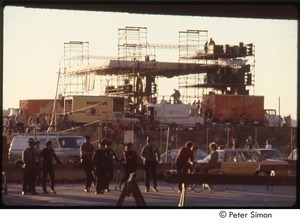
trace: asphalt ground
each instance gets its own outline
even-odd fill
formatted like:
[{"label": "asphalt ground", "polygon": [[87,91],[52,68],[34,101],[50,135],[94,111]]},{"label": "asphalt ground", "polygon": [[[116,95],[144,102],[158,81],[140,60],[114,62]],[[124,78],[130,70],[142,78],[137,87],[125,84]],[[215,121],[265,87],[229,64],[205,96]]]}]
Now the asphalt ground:
[{"label": "asphalt ground", "polygon": [[[9,183],[7,195],[2,193],[2,208],[14,209],[15,208],[53,208],[58,209],[62,208],[67,209],[80,208],[84,209],[125,208],[163,208],[172,209],[179,208],[180,194],[176,193],[171,187],[171,185],[161,180],[158,181],[158,192],[151,191],[146,193],[143,181],[139,180],[137,184],[145,202],[146,206],[138,207],[134,198],[129,196],[125,196],[122,206],[115,207],[123,189],[115,191],[116,183],[111,183],[110,188],[111,191],[103,194],[95,194],[95,188],[91,188],[90,193],[83,192],[85,182],[69,183],[57,183],[55,186],[56,194],[43,194],[41,186],[36,188],[39,195],[21,195],[22,187],[20,183]],[[292,208],[297,206],[297,191],[295,186],[274,186],[273,190],[269,189],[267,191],[266,186],[234,185],[229,185],[228,189],[222,192],[218,192],[211,190],[205,190],[200,193],[192,191],[186,193],[184,206],[180,208],[271,208]]]}]

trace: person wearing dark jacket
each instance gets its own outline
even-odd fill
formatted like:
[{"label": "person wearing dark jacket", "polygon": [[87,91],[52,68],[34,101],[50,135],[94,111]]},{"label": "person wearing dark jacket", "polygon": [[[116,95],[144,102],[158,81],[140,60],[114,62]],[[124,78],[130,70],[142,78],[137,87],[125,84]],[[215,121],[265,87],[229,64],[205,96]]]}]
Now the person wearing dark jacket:
[{"label": "person wearing dark jacket", "polygon": [[53,159],[55,159],[58,164],[62,164],[61,163],[59,159],[55,153],[53,147],[52,141],[50,140],[49,139],[46,143],[46,147],[40,152],[40,157],[42,161],[42,170],[43,168],[42,183],[43,193],[48,194],[49,192],[47,191],[46,184],[48,173],[50,177],[50,185],[51,189],[50,192],[52,193],[56,193],[55,189],[54,188],[55,178],[53,162]]},{"label": "person wearing dark jacket", "polygon": [[145,184],[146,188],[145,192],[149,192],[150,182],[150,176],[152,177],[153,185],[153,191],[158,193],[157,186],[156,171],[157,163],[160,158],[160,156],[159,152],[157,148],[153,143],[153,139],[154,140],[152,137],[148,136],[146,140],[147,144],[143,147],[141,153],[141,157],[143,160],[144,167],[145,173]]},{"label": "person wearing dark jacket", "polygon": [[81,145],[80,152],[80,157],[81,165],[85,173],[86,177],[86,182],[84,191],[88,193],[92,184],[93,180],[94,182],[93,169],[92,157],[93,155],[95,150],[93,145],[91,144],[89,135],[86,135],[85,137],[86,141]]},{"label": "person wearing dark jacket", "polygon": [[[193,157],[193,153],[191,149],[191,148],[193,145],[194,144],[190,141],[187,141],[184,146],[179,149],[175,162],[178,176],[179,175],[182,174],[186,174],[190,168],[191,167],[191,163],[194,161]],[[181,192],[182,190],[182,183],[180,180],[178,183],[178,187],[179,191],[177,192]]]},{"label": "person wearing dark jacket", "polygon": [[137,161],[138,157],[136,152],[132,149],[132,144],[131,142],[127,144],[126,143],[124,154],[124,158],[123,156],[122,161],[124,164],[124,168],[125,180],[123,181],[127,181],[128,180],[131,173],[136,173],[137,167]]},{"label": "person wearing dark jacket", "polygon": [[24,150],[22,154],[23,168],[23,174],[22,193],[23,195],[27,195],[29,193],[33,193],[31,194],[36,195],[38,194],[35,189],[35,185],[37,176],[37,170],[39,161],[39,157],[37,152],[34,148],[34,140],[33,138],[29,138],[27,142],[28,142],[28,147]]},{"label": "person wearing dark jacket", "polygon": [[102,140],[99,144],[100,148],[95,151],[93,156],[92,159],[94,167],[96,171],[96,190],[95,194],[103,194],[105,189],[105,187],[108,183],[108,178],[109,174],[108,173],[109,169],[109,165],[110,161],[109,153],[106,147],[107,142],[106,140]]}]

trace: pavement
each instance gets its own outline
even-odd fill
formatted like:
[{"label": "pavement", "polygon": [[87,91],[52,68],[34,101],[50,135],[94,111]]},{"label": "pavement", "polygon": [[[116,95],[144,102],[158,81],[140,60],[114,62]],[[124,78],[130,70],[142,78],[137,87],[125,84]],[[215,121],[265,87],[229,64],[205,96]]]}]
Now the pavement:
[{"label": "pavement", "polygon": [[[9,183],[7,195],[2,193],[2,207],[5,208],[44,208],[87,208],[92,209],[97,208],[137,208],[137,203],[133,196],[125,196],[122,206],[116,207],[116,205],[123,189],[119,190],[119,187],[115,192],[116,183],[111,183],[110,188],[111,191],[103,194],[95,194],[95,188],[91,188],[89,193],[84,192],[84,182],[79,182],[75,183],[56,183],[55,188],[57,194],[43,194],[41,186],[36,188],[39,195],[21,195],[21,183]],[[187,192],[185,197],[184,208],[235,208],[239,207],[248,208],[258,207],[265,208],[289,208],[294,206],[297,201],[296,186],[274,186],[273,190],[267,190],[266,186],[238,185],[229,185],[228,189],[222,192],[218,192],[211,190],[205,190],[199,193],[193,191]],[[164,181],[158,180],[158,192],[151,191],[146,193],[143,181],[137,181],[137,184],[143,198],[146,206],[138,208],[177,208],[180,200],[180,195],[172,189],[170,184]]]}]

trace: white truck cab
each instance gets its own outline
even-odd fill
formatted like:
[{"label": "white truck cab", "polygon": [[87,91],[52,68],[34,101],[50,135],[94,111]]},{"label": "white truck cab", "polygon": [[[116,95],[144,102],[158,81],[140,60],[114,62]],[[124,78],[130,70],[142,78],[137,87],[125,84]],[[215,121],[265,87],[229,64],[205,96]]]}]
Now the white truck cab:
[{"label": "white truck cab", "polygon": [[158,104],[149,104],[147,107],[147,117],[150,122],[155,123],[170,125],[171,127],[188,128],[194,128],[198,130],[204,123],[204,121],[203,117],[201,117],[199,113],[199,109],[197,105],[183,104],[173,104],[162,103]]}]

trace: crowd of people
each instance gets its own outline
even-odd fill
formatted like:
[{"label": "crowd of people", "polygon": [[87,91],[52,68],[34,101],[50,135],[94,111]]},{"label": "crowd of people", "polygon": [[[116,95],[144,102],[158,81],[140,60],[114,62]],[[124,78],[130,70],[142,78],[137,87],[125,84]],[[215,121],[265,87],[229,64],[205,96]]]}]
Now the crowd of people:
[{"label": "crowd of people", "polygon": [[54,166],[53,162],[55,159],[58,164],[62,164],[61,163],[55,152],[53,148],[52,141],[50,140],[47,141],[45,147],[41,150],[39,141],[32,138],[29,138],[27,142],[28,144],[27,148],[23,151],[22,156],[23,166],[22,164],[23,170],[22,192],[23,196],[29,194],[36,195],[38,194],[36,190],[36,186],[40,185],[41,175],[42,173],[42,185],[43,193],[48,194],[47,188],[46,186],[48,174],[50,177],[50,193],[56,193],[55,188],[54,190],[55,181]]},{"label": "crowd of people", "polygon": [[[84,192],[89,193],[93,185],[95,188],[95,194],[102,194],[105,192],[111,192],[109,187],[114,175],[114,168],[117,163],[123,166],[124,173],[124,177],[121,181],[122,184],[127,181],[133,173],[133,177],[135,177],[137,169],[139,155],[133,148],[132,142],[126,144],[124,150],[123,155],[119,160],[112,146],[112,142],[106,139],[100,140],[96,149],[91,142],[91,137],[86,134],[85,140],[80,149],[80,164],[86,176]],[[23,170],[22,195],[30,194],[37,195],[36,186],[40,186],[41,181],[42,190],[44,194],[52,193],[56,193],[55,188],[55,180],[54,161],[59,164],[61,164],[61,162],[55,153],[52,143],[50,140],[46,142],[45,148],[41,149],[39,141],[29,137],[27,148],[22,152]],[[144,146],[140,155],[143,161],[145,176],[145,192],[150,192],[150,180],[152,177],[153,185],[153,191],[158,192],[157,186],[156,171],[158,161],[160,155],[157,148],[153,143],[153,138],[148,136],[146,140],[146,145]],[[47,181],[48,175],[50,178],[50,191],[47,190]]]},{"label": "crowd of people", "polygon": [[18,112],[18,114],[6,115],[2,117],[3,129],[4,133],[11,129],[12,132],[21,133],[29,133],[35,131],[42,132],[47,131],[47,130],[50,126],[54,126],[55,127],[57,131],[62,131],[62,130],[71,128],[74,125],[72,113],[61,114],[57,114],[56,117],[56,121],[55,119],[53,123],[51,123],[52,119],[52,115],[43,113],[33,114],[29,117],[27,119],[25,112],[21,108]]},{"label": "crowd of people", "polygon": [[[95,149],[93,145],[90,142],[90,136],[86,136],[86,142],[82,145],[81,150],[81,164],[86,176],[86,182],[84,191],[88,193],[94,181],[94,184],[96,189],[95,194],[102,194],[105,192],[110,192],[109,185],[113,178],[115,164],[118,163],[123,166],[124,172],[124,177],[121,182],[126,182],[129,178],[132,173],[135,178],[138,162],[138,156],[136,152],[132,147],[133,146],[131,142],[127,143],[125,146],[122,158],[119,160],[112,146],[112,142],[106,139],[99,141],[99,149]],[[153,137],[148,136],[146,140],[146,145],[144,146],[140,155],[143,160],[145,175],[145,193],[150,191],[150,180],[152,177],[153,183],[153,191],[158,192],[157,186],[156,171],[157,165],[159,158],[159,153],[157,147],[153,143]]]},{"label": "crowd of people", "polygon": [[[88,193],[93,185],[95,186],[96,194],[110,192],[109,185],[113,178],[114,174],[114,168],[117,163],[123,166],[124,174],[122,182],[126,182],[132,173],[136,174],[138,159],[141,158],[143,162],[145,177],[145,192],[150,192],[150,179],[152,179],[152,190],[158,193],[156,174],[157,164],[160,159],[160,155],[158,149],[153,142],[153,138],[149,136],[146,139],[146,145],[142,148],[140,157],[133,148],[132,143],[125,144],[123,155],[119,160],[112,146],[112,142],[110,135],[112,130],[107,126],[107,130],[104,134],[106,136],[104,140],[99,141],[99,148],[95,148],[91,141],[91,137],[87,135],[81,147],[80,159],[82,168],[86,176],[84,191]],[[27,147],[23,152],[22,158],[24,163],[23,168],[23,179],[22,194],[37,194],[35,186],[42,184],[43,193],[48,193],[46,185],[47,177],[50,176],[50,193],[56,193],[54,186],[55,184],[55,178],[53,162],[61,163],[53,149],[52,141],[47,141],[45,148],[40,149],[40,143],[30,138]],[[177,174],[187,173],[190,169],[191,165],[194,161],[198,147],[196,143],[189,141],[180,148],[176,161]],[[219,165],[217,147],[217,143],[211,143],[209,146],[211,153],[211,158],[208,164],[198,171],[202,173],[207,173],[211,168],[215,168]],[[3,151],[7,151],[13,137],[11,126],[8,125],[6,134],[2,136]],[[17,128],[19,132],[25,130],[28,125],[24,123],[24,114],[21,109],[15,119]],[[254,149],[251,136],[246,139],[244,149]],[[237,139],[232,139],[232,149],[238,149],[240,146]],[[266,148],[272,148],[269,138],[266,141]],[[3,155],[3,163],[7,163],[8,157]],[[181,183],[178,183],[178,190],[182,191]],[[35,123],[36,119],[30,117],[31,123]],[[120,132],[123,128],[117,128]]]},{"label": "crowd of people", "polygon": [[[90,141],[90,136],[86,135],[86,142],[82,144],[81,149],[81,164],[86,176],[86,181],[84,191],[89,193],[93,183],[95,187],[95,194],[102,194],[105,192],[110,192],[109,185],[113,178],[115,164],[117,163],[123,166],[124,173],[124,177],[121,182],[126,182],[129,178],[131,174],[137,175],[136,174],[138,162],[138,153],[131,147],[133,146],[131,142],[127,143],[125,146],[122,158],[118,158],[112,146],[112,142],[106,139],[99,141],[99,148],[96,150]],[[153,185],[153,191],[158,192],[157,186],[156,171],[158,161],[160,155],[157,148],[153,143],[153,137],[148,136],[146,140],[146,145],[142,149],[140,156],[142,158],[144,167],[145,175],[145,192],[150,192],[150,180],[152,177]]]}]

